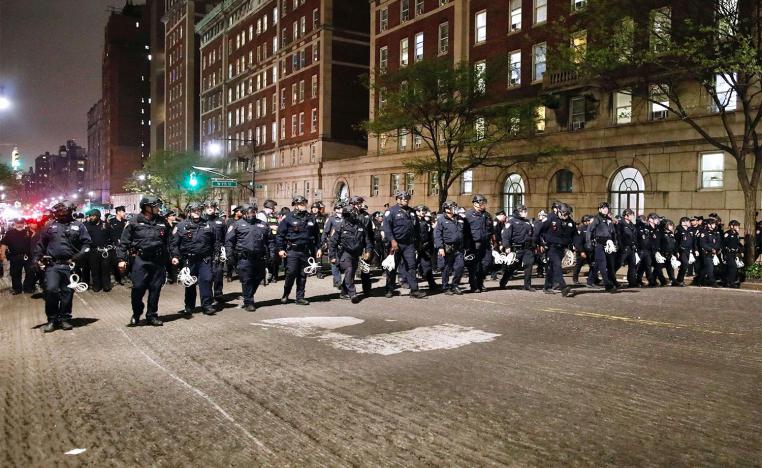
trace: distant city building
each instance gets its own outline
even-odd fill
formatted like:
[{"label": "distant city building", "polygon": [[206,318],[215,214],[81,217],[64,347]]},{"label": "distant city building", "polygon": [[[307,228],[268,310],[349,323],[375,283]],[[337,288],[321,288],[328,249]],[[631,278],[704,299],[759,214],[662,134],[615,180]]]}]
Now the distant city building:
[{"label": "distant city building", "polygon": [[149,155],[158,150],[165,150],[165,79],[166,65],[165,42],[165,29],[163,21],[165,10],[165,0],[147,0],[146,6],[150,19],[149,29],[150,63],[150,74],[149,78],[150,92],[150,151]]}]

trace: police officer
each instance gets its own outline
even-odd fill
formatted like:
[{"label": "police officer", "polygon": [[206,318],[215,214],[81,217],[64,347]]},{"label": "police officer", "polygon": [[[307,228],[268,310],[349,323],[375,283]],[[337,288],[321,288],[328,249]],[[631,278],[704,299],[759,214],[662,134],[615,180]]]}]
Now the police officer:
[{"label": "police officer", "polygon": [[701,231],[698,241],[699,250],[701,254],[702,263],[700,284],[703,286],[717,287],[716,280],[714,274],[714,266],[713,262],[714,256],[720,252],[721,246],[721,239],[716,230],[717,223],[716,219],[711,217],[706,219],[706,229]]},{"label": "police officer", "polygon": [[[314,201],[310,208],[310,212],[315,219],[318,225],[321,238],[321,242],[324,238],[324,229],[327,218],[325,214],[325,204],[321,201]],[[323,260],[326,256],[320,259],[317,275],[318,279],[324,279],[324,264]],[[326,244],[321,244],[321,249],[327,252],[327,248]],[[327,265],[331,266],[330,261]]]},{"label": "police officer", "polygon": [[23,292],[30,293],[34,293],[35,287],[36,277],[32,261],[33,246],[32,241],[32,233],[26,228],[26,224],[23,218],[18,218],[13,223],[13,229],[7,231],[0,242],[0,264],[7,259],[10,263],[10,273],[12,288],[12,294],[17,295]]},{"label": "police officer", "polygon": [[[606,252],[606,248],[607,244],[616,246],[616,233],[615,226],[609,214],[609,204],[605,201],[598,204],[598,213],[592,220],[586,232],[586,241],[593,249],[593,255],[597,271],[600,272],[606,291],[611,292],[616,292],[617,288],[617,284],[615,266],[615,252]],[[594,286],[594,281],[595,277],[591,268],[591,272],[588,276],[588,286]]]},{"label": "police officer", "polygon": [[[438,215],[434,232],[434,244],[438,257],[439,265],[442,271],[442,289],[446,295],[462,294],[459,284],[465,267],[464,258],[464,246],[468,233],[465,229],[464,221],[457,216],[456,212],[458,207],[456,203],[451,201],[445,201],[442,206],[443,213]],[[452,275],[452,282],[450,282],[450,275]]]},{"label": "police officer", "polygon": [[133,327],[138,325],[145,306],[143,302],[143,297],[148,290],[146,324],[154,326],[164,325],[158,317],[158,307],[161,290],[166,280],[166,266],[169,253],[171,232],[165,219],[158,214],[160,209],[161,201],[153,196],[143,196],[139,203],[141,212],[131,219],[125,227],[117,253],[119,261],[119,267],[122,271],[126,270],[128,257],[133,256],[131,279],[133,286],[131,292],[132,317],[128,326]]},{"label": "police officer", "polygon": [[524,280],[523,289],[527,291],[536,291],[531,285],[532,269],[534,262],[534,257],[533,250],[534,246],[533,239],[533,227],[531,221],[527,218],[528,214],[528,208],[524,205],[517,205],[512,216],[508,221],[501,233],[501,242],[502,250],[507,253],[513,252],[516,256],[516,261],[512,264],[503,266],[503,274],[499,284],[501,288],[505,288],[514,272],[519,268],[523,268]]},{"label": "police officer", "polygon": [[589,269],[588,273],[593,272],[594,277],[597,278],[597,271],[593,259],[591,246],[587,245],[586,237],[586,233],[592,220],[592,216],[588,215],[583,215],[577,227],[577,234],[574,239],[575,244],[576,260],[573,270],[573,274],[572,278],[575,285],[580,284],[579,279],[579,275],[583,266],[587,264]]},{"label": "police officer", "polygon": [[330,241],[330,260],[333,265],[338,264],[341,271],[344,275],[340,297],[344,299],[351,299],[352,303],[358,303],[360,299],[356,292],[354,280],[360,257],[368,258],[369,252],[368,236],[366,219],[360,216],[359,203],[350,203],[356,200],[352,200],[343,209],[341,226],[332,233]]},{"label": "police officer", "polygon": [[[111,228],[115,247],[119,244],[124,228],[127,224],[126,215],[126,210],[124,206],[117,206],[115,209],[116,215],[112,218],[108,220],[108,223]],[[117,261],[116,248],[110,252],[110,259],[114,276],[115,282],[123,286],[123,274],[117,266]]]},{"label": "police officer", "polygon": [[[535,262],[537,266],[537,275],[541,278],[545,277],[547,261],[546,249],[544,244],[540,244],[535,247]],[[541,210],[537,213],[537,217],[533,223],[533,233],[537,233],[545,222],[547,221],[548,216],[546,210]],[[541,237],[539,241],[544,242],[544,241]],[[538,237],[534,236],[535,240]]]},{"label": "police officer", "polygon": [[34,261],[44,270],[45,278],[45,310],[48,322],[42,330],[47,333],[54,331],[58,325],[64,330],[71,330],[72,305],[74,290],[68,287],[73,270],[73,262],[87,255],[90,250],[90,237],[84,225],[80,221],[75,221],[72,215],[76,205],[71,202],[64,200],[55,203],[51,208],[54,213],[54,218],[42,231],[34,253]]},{"label": "police officer", "polygon": [[[366,236],[365,244],[365,251],[362,256],[363,261],[369,264],[372,261],[374,237],[373,230],[373,222],[365,204],[365,199],[361,196],[352,196],[348,203],[355,208],[356,215],[363,229]],[[372,284],[370,271],[366,272],[361,270],[360,275],[363,292],[364,297],[370,297],[372,292]]]},{"label": "police officer", "polygon": [[[346,204],[342,201],[337,201],[334,206],[334,213],[325,220],[321,229],[321,240],[320,244],[321,248],[328,250],[329,258],[331,255],[329,243],[331,238],[336,230],[340,229],[343,219],[343,210]],[[341,289],[341,279],[339,267],[337,264],[331,263],[331,271],[334,288]]]},{"label": "police officer", "polygon": [[385,252],[384,243],[383,222],[384,216],[383,212],[377,211],[373,213],[372,220],[372,225],[374,242],[373,245],[373,253],[372,257],[376,266],[380,266],[383,259],[383,253]]},{"label": "police officer", "polygon": [[322,255],[322,251],[319,247],[320,239],[319,230],[314,218],[307,210],[307,201],[305,197],[298,195],[292,198],[293,211],[289,212],[279,224],[276,239],[276,246],[279,256],[284,259],[286,271],[285,276],[284,294],[280,302],[286,304],[295,281],[297,286],[296,299],[296,304],[308,306],[309,302],[304,298],[307,274],[304,270],[308,265],[308,259],[314,255],[318,260]]},{"label": "police officer", "polygon": [[638,254],[640,258],[640,262],[638,268],[637,283],[641,286],[644,274],[648,282],[648,287],[656,287],[656,278],[654,272],[653,265],[655,261],[654,255],[658,248],[657,228],[660,218],[657,213],[650,213],[645,221],[639,218],[637,222],[638,234]]},{"label": "police officer", "polygon": [[84,278],[89,278],[90,289],[95,292],[103,291],[108,292],[112,289],[111,280],[111,269],[110,252],[114,250],[114,245],[113,232],[110,225],[101,220],[101,212],[97,209],[91,209],[86,214],[88,218],[84,224],[91,239],[91,249],[87,257],[83,259],[89,273],[89,275],[84,275]]},{"label": "police officer", "polygon": [[[671,262],[672,256],[676,255],[677,251],[677,243],[674,232],[674,223],[668,219],[662,219],[657,229],[658,251],[665,261],[662,263],[654,262],[655,276],[661,286],[666,286],[668,278],[672,286],[675,286],[676,282],[674,271]],[[667,277],[664,276],[664,269],[667,273]]]},{"label": "police officer", "polygon": [[275,238],[268,224],[257,216],[257,204],[242,204],[241,211],[243,217],[235,222],[227,231],[225,242],[226,253],[234,253],[237,260],[237,268],[242,287],[243,307],[246,311],[254,312],[256,308],[254,296],[260,284],[265,279],[266,271],[270,256],[275,255]]},{"label": "police officer", "polygon": [[184,308],[184,315],[189,318],[195,307],[197,286],[200,293],[202,310],[205,315],[214,315],[216,311],[213,304],[212,289],[213,274],[212,265],[217,239],[215,231],[211,224],[202,218],[202,205],[197,202],[190,202],[186,208],[187,218],[178,224],[172,231],[171,246],[172,266],[187,267],[191,275],[197,277],[197,284],[185,287]]},{"label": "police officer", "polygon": [[470,252],[473,256],[473,260],[467,262],[469,273],[469,279],[470,291],[473,293],[485,292],[484,279],[492,258],[488,253],[490,251],[492,234],[492,219],[486,211],[487,203],[487,199],[483,195],[477,194],[472,199],[472,208],[468,209],[465,214],[466,227],[470,230],[471,247]]},{"label": "police officer", "polygon": [[741,248],[739,233],[740,223],[736,220],[731,220],[728,225],[729,229],[723,234],[722,243],[722,250],[725,263],[724,286],[731,288],[738,288],[737,279],[737,268],[736,261]]},{"label": "police officer", "polygon": [[212,261],[213,295],[215,300],[219,302],[223,301],[223,284],[226,258],[226,254],[222,249],[224,242],[226,230],[225,223],[219,216],[218,210],[218,203],[213,200],[207,200],[204,204],[204,214],[203,219],[207,222],[214,233],[215,237],[215,246]]},{"label": "police officer", "polygon": [[[503,251],[501,238],[502,232],[506,225],[508,218],[504,210],[496,212],[493,222],[492,240],[493,248],[498,251]],[[502,269],[497,265],[493,264],[491,268],[491,280],[497,280],[497,272]]]},{"label": "police officer", "polygon": [[637,259],[638,245],[638,230],[634,221],[635,217],[633,210],[629,209],[625,209],[622,213],[622,220],[616,225],[619,242],[619,265],[627,265],[627,275],[628,287],[635,287],[639,286],[638,277],[638,263]]},{"label": "police officer", "polygon": [[419,234],[418,218],[415,213],[409,206],[411,195],[406,191],[397,191],[396,196],[397,205],[392,206],[385,212],[383,225],[385,238],[390,245],[390,253],[394,255],[395,263],[395,270],[387,272],[386,283],[386,298],[393,297],[396,284],[397,269],[402,268],[402,280],[407,282],[411,291],[410,296],[414,298],[422,298],[426,296],[425,292],[418,289],[418,284],[416,274],[417,269],[416,254],[416,246]]},{"label": "police officer", "polygon": [[564,256],[565,249],[571,248],[576,234],[575,224],[571,218],[571,209],[566,203],[560,203],[556,209],[557,213],[550,213],[547,219],[534,234],[535,245],[540,245],[543,241],[547,248],[540,247],[541,251],[547,249],[548,263],[548,269],[544,292],[550,294],[560,290],[565,298],[572,295],[571,288],[567,286],[564,279],[561,261]]},{"label": "police officer", "polygon": [[[270,226],[273,237],[276,237],[279,225],[279,222],[277,210],[277,203],[273,200],[269,199],[264,202],[262,211],[258,213],[257,217]],[[266,282],[276,283],[278,279],[278,273],[281,262],[281,257],[278,255],[274,255],[270,257],[270,262],[267,267],[269,273]]]},{"label": "police officer", "polygon": [[[235,253],[230,251],[226,248],[226,253],[228,260],[226,263],[226,278],[227,282],[233,282],[233,276],[237,263],[237,258],[235,257]],[[241,210],[241,206],[233,206],[231,209],[231,216],[225,221],[225,233],[229,232],[231,226],[232,226],[244,216]]]},{"label": "police officer", "polygon": [[418,217],[419,233],[418,260],[418,269],[421,273],[421,276],[427,281],[430,292],[438,288],[433,274],[433,263],[432,259],[433,249],[433,228],[430,221],[427,219],[427,215],[431,215],[428,207],[424,205],[417,205],[415,210]]}]

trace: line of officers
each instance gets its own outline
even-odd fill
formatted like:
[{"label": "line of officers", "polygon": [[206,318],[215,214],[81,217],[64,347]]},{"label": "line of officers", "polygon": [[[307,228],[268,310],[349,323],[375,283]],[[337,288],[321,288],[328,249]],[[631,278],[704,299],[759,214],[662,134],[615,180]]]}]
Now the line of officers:
[{"label": "line of officers", "polygon": [[[459,284],[467,266],[471,293],[485,292],[484,280],[493,266],[493,251],[513,254],[515,261],[502,267],[501,288],[517,272],[523,272],[523,288],[530,292],[533,265],[541,272],[547,269],[543,292],[573,294],[562,275],[570,254],[576,258],[575,283],[583,264],[590,265],[587,286],[597,287],[599,274],[605,288],[612,292],[621,287],[614,274],[622,266],[627,266],[628,287],[639,287],[644,275],[649,286],[666,285],[665,270],[673,286],[681,286],[692,265],[698,285],[716,286],[717,257],[724,259],[724,284],[736,288],[736,257],[741,250],[737,222],[732,220],[726,233],[721,230],[716,219],[682,219],[680,228],[652,213],[644,219],[625,209],[620,219],[611,218],[608,203],[600,203],[598,215],[583,218],[579,226],[572,220],[572,209],[565,203],[554,202],[549,213],[539,212],[537,221],[529,218],[526,207],[519,205],[509,219],[499,212],[494,221],[487,211],[487,198],[476,194],[467,210],[448,200],[434,223],[427,206],[410,207],[411,193],[398,191],[395,204],[382,213],[368,214],[363,197],[354,196],[326,219],[319,203],[309,211],[306,197],[294,196],[291,210],[275,215],[275,203],[269,199],[260,213],[256,204],[241,205],[227,222],[220,217],[214,202],[188,204],[185,220],[170,222],[160,214],[161,200],[148,196],[140,199],[140,212],[128,221],[117,213],[120,226],[89,227],[72,217],[76,205],[64,200],[51,207],[52,217],[38,233],[30,257],[43,273],[47,324],[42,330],[71,329],[74,266],[88,258],[91,271],[104,277],[100,284],[93,280],[93,289],[110,290],[109,256],[113,250],[119,276],[128,273],[132,284],[130,326],[137,326],[145,311],[147,325],[162,326],[158,313],[159,296],[169,271],[182,271],[186,282],[184,315],[192,315],[198,290],[203,313],[213,315],[222,296],[223,275],[237,269],[242,286],[243,308],[255,311],[254,296],[260,284],[276,278],[280,262],[285,266],[285,283],[281,303],[287,303],[296,284],[296,304],[309,305],[304,293],[309,272],[321,270],[318,262],[326,251],[341,298],[357,303],[361,299],[353,282],[359,267],[363,296],[371,295],[370,265],[392,255],[395,265],[386,274],[385,297],[395,297],[398,275],[414,299],[427,296],[418,286],[418,274],[428,282],[429,290],[438,289],[433,273],[435,265],[442,271],[441,288],[445,294],[462,294]],[[100,213],[89,213],[91,225],[100,226]],[[681,263],[676,275],[672,267],[672,256]],[[100,269],[92,263],[102,258]]]}]

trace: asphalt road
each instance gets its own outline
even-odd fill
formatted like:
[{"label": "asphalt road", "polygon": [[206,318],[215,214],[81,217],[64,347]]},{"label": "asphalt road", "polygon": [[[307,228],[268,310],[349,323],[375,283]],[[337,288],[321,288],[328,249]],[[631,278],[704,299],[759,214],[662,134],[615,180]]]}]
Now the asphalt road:
[{"label": "asphalt road", "polygon": [[[450,297],[439,294],[425,299],[371,297],[356,305],[338,299],[328,280],[309,279],[307,295],[315,300],[309,307],[278,304],[283,282],[261,289],[257,312],[239,309],[235,299],[219,315],[181,319],[182,286],[166,286],[161,296],[161,314],[166,326],[129,328],[129,288],[118,287],[110,293],[85,293],[75,296],[75,330],[43,334],[42,300],[10,295],[4,278],[0,298],[0,466],[203,466],[304,465],[597,466],[762,466],[762,294],[748,291],[688,288],[640,289],[612,295],[587,291],[571,299],[513,290]],[[226,293],[235,298],[239,283],[226,283]],[[87,449],[78,455],[64,454],[73,449]]]}]

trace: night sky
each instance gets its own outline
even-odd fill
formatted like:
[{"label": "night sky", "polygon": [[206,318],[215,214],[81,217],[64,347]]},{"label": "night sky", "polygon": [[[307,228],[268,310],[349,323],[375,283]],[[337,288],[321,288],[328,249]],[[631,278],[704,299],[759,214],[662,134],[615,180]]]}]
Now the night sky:
[{"label": "night sky", "polygon": [[87,111],[101,96],[101,65],[104,31],[109,7],[123,7],[125,0],[0,0],[0,86],[4,86],[6,96],[14,102],[11,111],[0,112],[0,161],[9,165],[11,148],[6,144],[17,144],[23,155],[22,161],[27,170],[36,156],[46,151],[55,152],[68,139],[75,139],[83,147],[87,148]]}]

